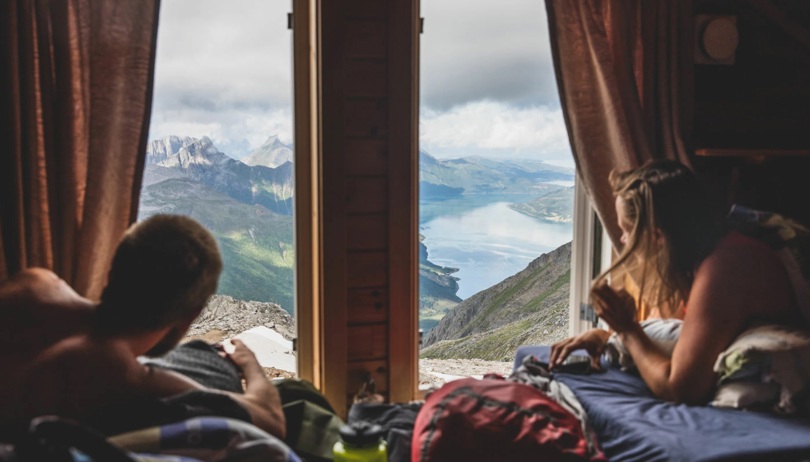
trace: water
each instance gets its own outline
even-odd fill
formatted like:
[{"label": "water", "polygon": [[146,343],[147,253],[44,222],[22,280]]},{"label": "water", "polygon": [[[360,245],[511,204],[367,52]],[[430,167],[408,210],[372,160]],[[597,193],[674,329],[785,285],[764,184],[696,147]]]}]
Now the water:
[{"label": "water", "polygon": [[547,222],[526,216],[509,208],[507,204],[525,202],[536,196],[530,195],[466,195],[460,198],[443,201],[420,201],[420,232],[424,235],[430,261],[439,265],[460,268],[454,276],[460,278],[458,296],[464,299],[496,284],[522,270],[534,259],[572,240],[573,231],[571,223],[560,224]]}]

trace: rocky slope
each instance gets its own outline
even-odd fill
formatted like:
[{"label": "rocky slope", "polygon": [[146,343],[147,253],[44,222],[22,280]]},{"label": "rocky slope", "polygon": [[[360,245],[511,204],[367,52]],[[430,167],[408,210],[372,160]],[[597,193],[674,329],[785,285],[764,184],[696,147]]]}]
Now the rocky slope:
[{"label": "rocky slope", "polygon": [[277,304],[263,302],[239,300],[229,296],[215,295],[192,325],[188,333],[189,336],[201,336],[212,331],[217,331],[225,338],[236,335],[257,326],[264,326],[274,330],[282,335],[286,340],[292,340],[295,336],[295,324],[293,318]]},{"label": "rocky slope", "polygon": [[571,244],[569,243],[534,260],[524,270],[494,286],[461,302],[425,335],[420,356],[424,358],[444,359],[449,358],[476,358],[500,361],[509,361],[518,345],[548,343],[564,338],[567,333],[571,252]]}]

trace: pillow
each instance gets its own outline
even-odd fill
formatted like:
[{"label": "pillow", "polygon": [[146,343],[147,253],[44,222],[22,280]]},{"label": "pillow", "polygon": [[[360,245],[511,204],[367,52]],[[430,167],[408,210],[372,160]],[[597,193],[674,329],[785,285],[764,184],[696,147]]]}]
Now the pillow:
[{"label": "pillow", "polygon": [[[718,357],[713,370],[718,374],[718,390],[713,404],[730,407],[751,407],[768,404],[774,398],[762,393],[763,388],[759,384],[773,384],[779,389],[778,398],[772,408],[778,412],[790,414],[810,410],[808,395],[810,382],[810,331],[779,325],[761,325],[746,330],[723,352]],[[722,395],[730,393],[726,385],[734,383],[738,384],[734,388],[739,393],[747,393],[746,397],[733,406],[734,400]]]},{"label": "pillow", "polygon": [[724,384],[718,387],[710,406],[741,409],[762,410],[766,410],[773,409],[778,402],[781,391],[779,385],[772,383],[765,383],[750,381],[739,381]]},{"label": "pillow", "polygon": [[[673,350],[681,331],[682,320],[676,319],[648,319],[640,323],[640,324],[647,336],[667,354],[671,356]],[[609,338],[605,346],[604,356],[610,366],[619,367],[624,371],[630,370],[635,368],[632,357],[624,346],[616,333],[613,333]]]}]

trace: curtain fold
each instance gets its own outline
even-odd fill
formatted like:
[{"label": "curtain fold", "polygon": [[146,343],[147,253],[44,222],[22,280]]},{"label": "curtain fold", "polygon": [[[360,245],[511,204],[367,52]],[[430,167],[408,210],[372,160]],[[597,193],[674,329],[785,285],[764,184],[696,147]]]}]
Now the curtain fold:
[{"label": "curtain fold", "polygon": [[559,93],[578,173],[608,234],[616,246],[620,233],[616,221],[614,202],[608,181],[609,172],[614,169],[624,170],[638,166],[653,158],[673,158],[690,165],[689,146],[689,123],[691,88],[692,18],[692,0],[546,0],[552,52]]},{"label": "curtain fold", "polygon": [[0,144],[4,152],[0,160],[0,280],[26,267],[40,266],[52,269],[83,295],[96,299],[106,281],[106,273],[113,252],[123,232],[136,217],[151,106],[159,0],[11,0],[0,2],[0,70]]}]

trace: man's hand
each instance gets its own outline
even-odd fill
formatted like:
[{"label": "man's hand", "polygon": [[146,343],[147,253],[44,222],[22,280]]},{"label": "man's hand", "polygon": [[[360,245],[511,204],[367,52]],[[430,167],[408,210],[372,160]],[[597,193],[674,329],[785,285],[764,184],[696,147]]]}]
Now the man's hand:
[{"label": "man's hand", "polygon": [[601,318],[609,325],[611,329],[620,334],[627,332],[638,327],[638,323],[636,319],[637,313],[635,300],[624,290],[616,291],[610,287],[605,282],[592,288],[591,296],[594,309],[597,315]]},{"label": "man's hand", "polygon": [[254,353],[241,340],[233,339],[231,341],[234,347],[233,351],[230,353],[226,353],[226,357],[229,359],[244,373],[246,369],[257,368],[262,369]]},{"label": "man's hand", "polygon": [[285,419],[281,405],[280,396],[275,386],[267,379],[261,366],[258,362],[254,353],[240,340],[232,338],[233,351],[229,353],[223,353],[241,370],[245,383],[245,394],[230,394],[234,399],[245,407],[251,415],[254,424],[271,434],[282,439],[286,436]]},{"label": "man's hand", "polygon": [[551,369],[559,365],[574,351],[578,349],[585,349],[591,357],[591,365],[596,370],[600,369],[600,364],[599,360],[605,344],[611,333],[601,329],[591,329],[580,334],[566,339],[553,345],[549,361],[549,365]]}]

